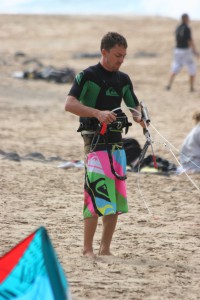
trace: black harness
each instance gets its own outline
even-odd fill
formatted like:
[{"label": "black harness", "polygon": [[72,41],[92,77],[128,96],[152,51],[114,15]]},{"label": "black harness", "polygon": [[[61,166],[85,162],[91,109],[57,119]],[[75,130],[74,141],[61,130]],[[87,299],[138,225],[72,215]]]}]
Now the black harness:
[{"label": "black harness", "polygon": [[[122,176],[118,174],[114,168],[113,163],[113,159],[111,150],[109,146],[108,142],[109,126],[108,129],[106,127],[108,126],[105,126],[107,124],[103,123],[105,124],[102,128],[102,129],[100,132],[101,135],[103,135],[104,140],[106,145],[108,155],[111,169],[112,173],[114,174],[116,178],[120,180],[124,180],[128,178],[127,177],[126,175]],[[106,130],[104,134],[104,131],[104,127],[107,129]],[[102,130],[103,130],[103,133],[101,133]]]},{"label": "black harness", "polygon": [[[98,132],[102,126],[102,124],[95,118],[84,117],[80,117],[80,124],[78,129],[77,132],[81,132],[85,130],[88,131],[93,131]],[[122,113],[116,117],[116,121],[113,122],[109,124],[107,124],[107,129],[111,130],[109,131],[115,130],[119,130],[119,131],[125,128],[125,134],[127,134],[129,127],[133,124],[129,122],[127,116],[123,113]]]},{"label": "black harness", "polygon": [[127,133],[130,126],[133,124],[129,122],[127,116],[122,112],[116,117],[116,121],[113,122],[109,124],[104,123],[100,123],[96,118],[80,118],[80,125],[77,131],[77,132],[81,132],[85,131],[89,132],[93,132],[93,137],[91,142],[90,151],[91,152],[95,151],[96,148],[99,142],[100,138],[103,138],[104,143],[107,151],[111,168],[112,173],[114,174],[116,178],[120,180],[124,180],[127,178],[126,175],[122,176],[117,173],[114,168],[113,163],[112,152],[111,148],[109,144],[109,134],[114,131],[122,131],[125,127],[125,134]]}]

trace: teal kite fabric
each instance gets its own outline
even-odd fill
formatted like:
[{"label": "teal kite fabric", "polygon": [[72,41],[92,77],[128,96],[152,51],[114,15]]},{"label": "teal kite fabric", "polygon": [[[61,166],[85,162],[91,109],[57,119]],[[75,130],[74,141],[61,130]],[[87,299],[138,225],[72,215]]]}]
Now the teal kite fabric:
[{"label": "teal kite fabric", "polygon": [[68,282],[60,263],[59,262],[56,254],[46,229],[44,227],[40,227],[2,257],[0,259],[0,300],[71,300],[69,289]]}]

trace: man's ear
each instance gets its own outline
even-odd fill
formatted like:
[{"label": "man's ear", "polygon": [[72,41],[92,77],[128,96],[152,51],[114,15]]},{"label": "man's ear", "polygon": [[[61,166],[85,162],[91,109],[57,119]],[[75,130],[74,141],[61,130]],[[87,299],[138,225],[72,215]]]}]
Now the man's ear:
[{"label": "man's ear", "polygon": [[101,52],[104,57],[107,53],[107,51],[103,48],[101,51]]}]

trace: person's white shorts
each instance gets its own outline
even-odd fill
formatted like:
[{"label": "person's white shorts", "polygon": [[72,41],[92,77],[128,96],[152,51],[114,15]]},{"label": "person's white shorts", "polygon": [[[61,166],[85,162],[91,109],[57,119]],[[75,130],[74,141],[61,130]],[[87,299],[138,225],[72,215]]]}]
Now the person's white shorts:
[{"label": "person's white shorts", "polygon": [[183,66],[186,66],[189,74],[192,76],[196,75],[196,65],[194,60],[194,56],[191,48],[183,49],[175,48],[174,51],[174,56],[172,66],[172,71],[173,73],[177,73],[181,70]]}]

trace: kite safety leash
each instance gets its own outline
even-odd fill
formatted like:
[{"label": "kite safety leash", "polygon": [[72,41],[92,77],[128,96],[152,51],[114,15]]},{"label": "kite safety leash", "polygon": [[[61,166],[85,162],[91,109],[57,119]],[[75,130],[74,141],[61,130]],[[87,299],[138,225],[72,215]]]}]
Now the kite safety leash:
[{"label": "kite safety leash", "polygon": [[[91,143],[90,152],[93,152],[95,149],[99,141],[100,137],[103,137],[104,142],[106,146],[107,151],[110,164],[111,171],[116,178],[123,181],[123,180],[127,179],[126,173],[125,175],[121,175],[115,170],[114,165],[112,154],[112,150],[110,148],[108,141],[109,128],[109,124],[103,123],[99,123],[98,128],[93,138]],[[118,121],[118,127],[119,125],[120,121],[119,123]],[[130,124],[132,125],[131,122]],[[122,127],[122,124],[121,125]]]},{"label": "kite safety leash", "polygon": [[[142,112],[136,109],[131,107],[127,107],[131,112],[136,114],[136,116],[141,118],[145,125],[145,128],[143,129],[143,133],[146,138],[146,141],[140,155],[138,160],[137,183],[137,187],[141,198],[149,214],[155,218],[149,207],[145,198],[142,192],[140,185],[140,167],[144,159],[149,146],[151,146],[152,153],[154,162],[154,166],[157,167],[156,159],[155,156],[153,148],[152,141],[148,127],[150,122],[150,119],[147,107],[143,104],[145,103],[143,102],[140,103]],[[113,111],[113,112],[118,110],[122,108],[119,107],[111,111]]]},{"label": "kite safety leash", "polygon": [[151,138],[150,132],[148,128],[151,122],[148,110],[146,106],[145,106],[143,101],[141,101],[140,106],[141,104],[142,114],[142,119],[145,125],[145,128],[143,130],[144,135],[146,138],[146,144],[147,142],[149,146],[150,145],[152,153],[153,162],[154,164],[154,168],[156,169],[158,168],[156,160],[156,158],[153,147],[153,142]]},{"label": "kite safety leash", "polygon": [[150,124],[151,120],[150,119],[149,113],[147,107],[143,104],[145,103],[141,101],[140,106],[141,104],[141,112],[133,108],[129,107],[128,107],[131,111],[136,112],[139,117],[141,117],[141,119],[144,123],[145,124],[145,128],[143,128],[143,133],[146,139],[146,141],[144,145],[138,160],[137,183],[138,190],[141,198],[149,214],[155,218],[156,218],[150,209],[144,196],[141,189],[140,182],[140,168],[144,159],[149,146],[151,147],[152,155],[154,166],[154,168],[158,168],[156,160],[156,158],[153,147],[153,142],[151,138],[150,132],[148,128]]},{"label": "kite safety leash", "polygon": [[[150,209],[141,190],[139,177],[140,173],[140,168],[142,163],[144,159],[149,146],[151,147],[152,155],[154,166],[154,168],[158,169],[155,153],[154,155],[153,143],[158,143],[152,139],[150,133],[149,127],[150,127],[165,141],[164,143],[160,142],[160,144],[164,145],[166,149],[170,152],[187,177],[188,179],[196,189],[200,192],[200,189],[184,168],[176,156],[172,148],[177,152],[180,154],[179,150],[174,147],[155,127],[151,122],[148,111],[147,107],[144,104],[144,102],[139,103],[141,104],[142,113],[135,109],[128,107],[131,110],[135,112],[140,116],[143,121],[145,125],[145,127],[143,130],[144,136],[146,137],[146,141],[142,150],[140,156],[138,160],[138,173],[137,182],[138,190],[147,210],[149,214],[153,216],[153,214]],[[200,169],[200,166],[197,166],[191,159],[187,157],[190,162]],[[186,157],[183,153],[181,154],[185,157]]]},{"label": "kite safety leash", "polygon": [[[180,153],[178,149],[171,144],[152,124],[150,124],[151,126],[157,133],[165,142],[166,143],[160,143],[162,144],[168,149],[173,156],[176,161],[178,164],[182,169],[185,174],[189,180],[198,191],[200,192],[200,189],[194,181],[189,175],[186,170],[185,170],[180,162],[174,153],[174,150],[173,152],[172,148],[178,153]],[[182,153],[184,157],[188,158],[189,161],[193,164],[200,169],[200,166],[199,166],[196,164],[190,159],[185,155]]]}]

